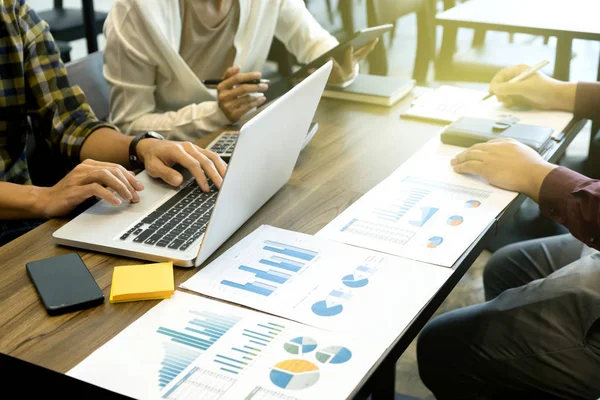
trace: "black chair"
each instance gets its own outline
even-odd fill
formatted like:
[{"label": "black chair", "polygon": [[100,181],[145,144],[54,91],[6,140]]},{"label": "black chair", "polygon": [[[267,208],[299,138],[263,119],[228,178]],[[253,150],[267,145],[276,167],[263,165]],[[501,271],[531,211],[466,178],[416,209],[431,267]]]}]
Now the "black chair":
[{"label": "black chair", "polygon": [[59,41],[55,41],[56,44],[60,52],[61,58],[64,64],[65,63],[70,62],[71,58],[70,53],[72,49],[71,45],[67,42]]},{"label": "black chair", "polygon": [[95,12],[93,0],[82,0],[82,9],[63,8],[63,0],[54,0],[54,9],[38,12],[39,16],[49,24],[51,32],[56,40],[68,42],[84,38],[87,40],[88,54],[98,51],[97,37],[98,33],[102,32],[103,26],[108,14],[104,12]]}]

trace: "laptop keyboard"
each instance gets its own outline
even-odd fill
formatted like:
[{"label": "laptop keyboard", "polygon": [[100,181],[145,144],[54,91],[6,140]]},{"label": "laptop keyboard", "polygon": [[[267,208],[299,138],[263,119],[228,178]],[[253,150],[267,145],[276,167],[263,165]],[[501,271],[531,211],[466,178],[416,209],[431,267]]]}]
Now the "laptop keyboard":
[{"label": "laptop keyboard", "polygon": [[223,133],[214,144],[210,145],[208,149],[222,156],[229,157],[232,153],[237,141],[239,134],[238,132],[233,132],[231,133]]},{"label": "laptop keyboard", "polygon": [[185,251],[197,241],[205,231],[217,197],[218,192],[213,183],[210,183],[210,192],[203,192],[196,182],[194,179],[176,194],[156,209],[150,213],[142,220],[122,235],[119,240],[127,240],[133,237],[133,242],[177,250]]}]

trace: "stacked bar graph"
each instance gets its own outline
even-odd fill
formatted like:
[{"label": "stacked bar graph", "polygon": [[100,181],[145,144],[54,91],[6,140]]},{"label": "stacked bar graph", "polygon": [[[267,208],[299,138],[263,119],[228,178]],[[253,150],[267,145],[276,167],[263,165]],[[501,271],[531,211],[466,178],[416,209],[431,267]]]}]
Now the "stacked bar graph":
[{"label": "stacked bar graph", "polygon": [[301,248],[286,244],[267,240],[263,243],[266,245],[262,248],[265,250],[287,256],[307,261],[311,261],[319,254],[313,251]]},{"label": "stacked bar graph", "polygon": [[220,370],[235,375],[239,374],[246,367],[279,335],[283,332],[285,326],[278,324],[269,322],[264,324],[258,324],[247,329],[243,329],[239,343],[231,347],[230,351],[225,354],[217,354],[213,361],[218,364]]},{"label": "stacked bar graph", "polygon": [[279,285],[285,284],[293,275],[301,270],[306,264],[314,259],[318,254],[318,252],[278,242],[266,240],[263,244],[264,253],[263,258],[257,261],[258,265],[254,266],[240,265],[237,270],[250,273],[248,281],[243,283],[226,280],[221,281],[222,285],[242,290],[264,296],[269,296],[277,289]]},{"label": "stacked bar graph", "polygon": [[164,343],[165,355],[159,371],[159,385],[162,389],[174,379],[205,351],[209,348],[235,325],[241,319],[237,317],[222,315],[206,311],[190,311],[194,316],[183,329],[174,329],[160,326],[156,332],[171,339]]},{"label": "stacked bar graph", "polygon": [[429,190],[417,188],[412,188],[407,191],[406,195],[399,199],[397,204],[391,204],[384,208],[377,208],[372,211],[378,218],[389,221],[397,222],[418,203],[430,193]]}]

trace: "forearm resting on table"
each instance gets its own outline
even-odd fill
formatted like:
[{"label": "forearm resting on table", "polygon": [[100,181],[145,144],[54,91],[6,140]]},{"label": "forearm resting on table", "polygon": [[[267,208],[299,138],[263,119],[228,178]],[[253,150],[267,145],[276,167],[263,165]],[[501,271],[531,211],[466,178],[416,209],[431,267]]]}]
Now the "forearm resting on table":
[{"label": "forearm resting on table", "polygon": [[87,159],[118,164],[128,168],[130,167],[129,160],[129,146],[133,138],[125,135],[115,130],[107,128],[100,128],[95,131],[87,138],[82,147],[79,160],[83,161]]},{"label": "forearm resting on table", "polygon": [[41,193],[45,188],[29,185],[23,185],[5,182],[0,182],[0,220],[23,219],[45,218],[39,199]]}]

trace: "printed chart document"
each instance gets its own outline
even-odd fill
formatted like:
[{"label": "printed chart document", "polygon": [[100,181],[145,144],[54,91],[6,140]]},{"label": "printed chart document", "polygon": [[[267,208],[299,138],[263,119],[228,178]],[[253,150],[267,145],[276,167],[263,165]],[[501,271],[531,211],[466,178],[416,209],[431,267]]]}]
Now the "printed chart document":
[{"label": "printed chart document", "polygon": [[345,336],[305,326],[289,321],[177,291],[173,297],[161,302],[70,371],[68,375],[134,398],[143,399],[197,400],[236,399],[257,400],[344,399],[349,395],[375,362],[383,350],[372,340],[358,341]]},{"label": "printed chart document", "polygon": [[506,206],[515,198],[517,194],[492,187],[480,178],[453,173],[449,160],[464,149],[459,147],[442,145],[436,137],[385,180],[362,197],[321,230],[316,236],[382,252],[450,268],[455,262]]},{"label": "printed chart document", "polygon": [[217,298],[233,302],[327,330],[351,333],[367,338],[379,337],[380,342],[388,344],[400,334],[439,289],[451,274],[451,270],[354,247],[308,235],[263,225],[182,284],[181,287]]}]

